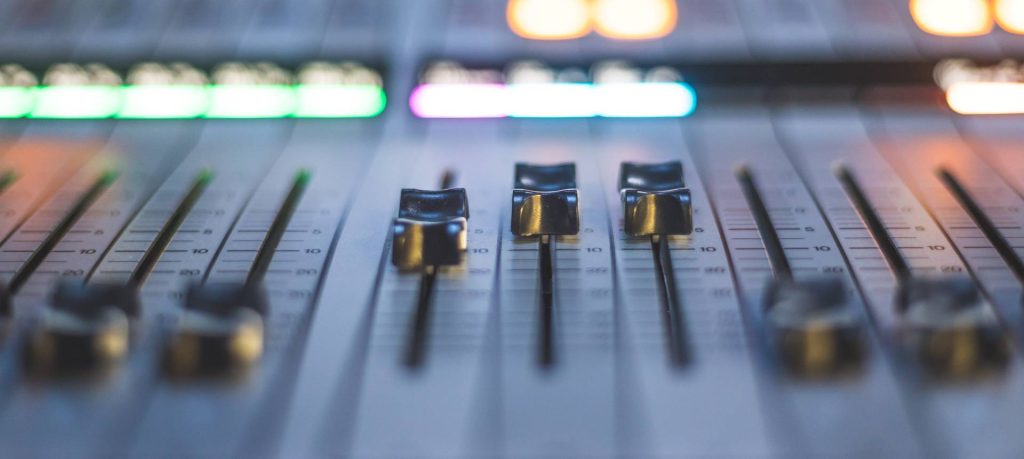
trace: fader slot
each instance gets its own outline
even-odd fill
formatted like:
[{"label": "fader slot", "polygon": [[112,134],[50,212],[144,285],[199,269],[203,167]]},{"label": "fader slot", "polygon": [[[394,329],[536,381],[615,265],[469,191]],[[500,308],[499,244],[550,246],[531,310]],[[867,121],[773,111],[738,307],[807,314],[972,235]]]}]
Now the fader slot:
[{"label": "fader slot", "polygon": [[26,140],[13,145],[0,159],[1,167],[8,170],[14,174],[14,181],[8,183],[3,193],[0,193],[0,211],[5,216],[0,221],[0,235],[4,240],[30,216],[32,212],[83,164],[98,148],[94,145],[70,143],[35,141]]},{"label": "fader slot", "polygon": [[1001,327],[973,280],[967,277],[927,278],[915,276],[850,169],[841,165],[836,169],[836,175],[885,257],[897,279],[899,290],[897,304],[909,333],[904,339],[927,372],[942,378],[969,378],[1003,372],[1011,353]]},{"label": "fader slot", "polygon": [[690,359],[688,332],[678,289],[675,278],[675,271],[667,236],[657,235],[650,236],[651,251],[657,280],[657,285],[662,307],[662,320],[664,325],[667,347],[671,361],[678,366],[685,365]]},{"label": "fader slot", "polygon": [[420,277],[416,301],[408,332],[403,360],[406,366],[414,369],[420,367],[424,363],[428,342],[431,314],[437,267],[433,266],[425,266]]},{"label": "fader slot", "polygon": [[1020,282],[1024,283],[1024,262],[1006,237],[1002,234],[997,225],[986,213],[978,202],[950,170],[943,168],[936,172],[942,181],[989,241],[1014,275]]},{"label": "fader slot", "polygon": [[98,178],[78,197],[72,205],[51,230],[42,231],[46,236],[31,253],[31,254],[9,280],[9,290],[15,295],[24,285],[43,261],[72,227],[107,188],[111,186],[118,176],[117,172],[113,170],[102,171]]},{"label": "fader slot", "polygon": [[741,166],[737,171],[736,175],[741,185],[742,191],[748,202],[750,209],[766,251],[773,272],[773,276],[777,279],[786,280],[792,279],[793,273],[777,231],[771,220],[767,207],[755,182],[750,169],[746,166]]},{"label": "fader slot", "polygon": [[262,282],[279,245],[284,236],[309,183],[311,175],[308,170],[302,170],[297,173],[290,189],[258,249],[257,255],[246,279],[246,284],[251,286]]},{"label": "fader slot", "polygon": [[842,166],[836,170],[836,174],[853,205],[864,222],[868,230],[900,284],[910,278],[913,274],[910,266],[899,250],[894,239],[888,232],[878,213],[873,208],[870,201],[848,167]]},{"label": "fader slot", "polygon": [[202,170],[197,175],[187,193],[179,203],[163,226],[162,226],[152,244],[146,249],[142,258],[131,272],[128,283],[137,286],[141,286],[152,271],[168,246],[207,188],[213,177],[213,172],[209,170]]},{"label": "fader slot", "polygon": [[538,323],[538,351],[537,362],[542,367],[550,367],[555,363],[556,355],[555,332],[554,270],[552,253],[554,249],[555,242],[550,235],[542,235],[538,243],[539,258],[538,269],[538,274],[540,286],[539,292]]}]

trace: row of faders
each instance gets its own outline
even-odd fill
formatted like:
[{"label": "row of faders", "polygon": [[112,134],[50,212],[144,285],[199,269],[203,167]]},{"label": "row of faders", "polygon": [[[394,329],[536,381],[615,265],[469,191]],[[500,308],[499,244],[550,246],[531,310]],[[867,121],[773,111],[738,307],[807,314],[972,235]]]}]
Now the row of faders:
[{"label": "row of faders", "polygon": [[[126,283],[83,283],[75,279],[61,282],[24,350],[25,365],[31,374],[69,376],[102,370],[124,357],[128,350],[132,320],[140,315],[140,287],[212,178],[205,172],[200,175],[136,267]],[[310,174],[301,171],[272,224],[243,283],[194,284],[189,290],[185,304],[186,312],[176,333],[166,344],[164,367],[170,377],[205,376],[242,371],[260,357],[263,347],[263,318],[268,308],[262,281],[308,182]],[[100,194],[112,177],[107,177],[90,190],[90,194]],[[79,212],[84,212],[90,201],[83,199]],[[67,218],[78,219],[73,211]]]},{"label": "row of faders", "polygon": [[[203,128],[191,153],[173,157],[136,153],[151,151],[139,148],[100,153],[17,228],[4,244],[14,306],[5,324],[10,332],[0,344],[4,372],[0,378],[0,443],[12,445],[11,454],[64,455],[73,450],[103,451],[103,455],[144,455],[155,450],[188,457],[200,450],[227,454],[246,444],[253,424],[230,422],[235,419],[277,420],[251,416],[282,401],[288,387],[280,384],[302,342],[319,283],[362,158],[357,155],[337,155],[334,147],[308,136],[282,149],[282,130],[266,129],[227,149],[225,141],[247,125],[211,123]],[[45,444],[36,432],[62,437],[61,444]],[[144,170],[132,160],[158,163]],[[337,180],[317,180],[313,169]],[[8,191],[21,189],[19,177]],[[24,180],[39,174],[26,169]],[[67,253],[77,262],[63,262]]]},{"label": "row of faders", "polygon": [[[443,266],[459,265],[467,248],[469,207],[465,188],[450,188],[453,176],[445,174],[440,191],[402,189],[398,217],[394,220],[392,263],[403,271],[422,271],[414,316],[411,321],[404,362],[415,369],[423,363],[436,271]],[[688,361],[686,336],[669,248],[663,238],[672,235],[686,235],[693,231],[690,194],[684,183],[682,163],[642,164],[628,163],[621,164],[619,189],[623,206],[625,230],[633,237],[649,237],[659,280],[658,287],[662,306],[668,354],[677,365]],[[542,369],[552,367],[556,357],[555,318],[556,314],[554,254],[557,236],[575,236],[580,230],[579,192],[576,187],[576,169],[574,164],[538,165],[519,163],[516,167],[512,199],[511,232],[519,238],[538,238],[538,321],[537,362]]]}]

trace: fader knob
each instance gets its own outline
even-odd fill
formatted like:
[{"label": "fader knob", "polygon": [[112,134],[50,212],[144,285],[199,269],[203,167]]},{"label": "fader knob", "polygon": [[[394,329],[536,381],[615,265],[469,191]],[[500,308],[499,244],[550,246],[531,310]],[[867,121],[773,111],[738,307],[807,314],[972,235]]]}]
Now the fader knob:
[{"label": "fader knob", "polygon": [[811,377],[835,375],[855,369],[862,361],[864,352],[858,317],[854,314],[846,293],[846,288],[839,278],[815,278],[807,280],[782,280],[770,283],[765,298],[765,305],[768,321],[776,333],[776,340],[784,363],[793,373]]},{"label": "fader knob", "polygon": [[536,165],[517,163],[515,170],[515,181],[512,206],[511,231],[518,236],[557,235],[576,235],[579,231],[579,207],[575,176],[575,165],[570,163],[554,165]]},{"label": "fader knob", "polygon": [[995,318],[986,306],[975,284],[968,278],[925,279],[915,278],[906,281],[900,292],[899,303],[908,326],[908,339],[926,368],[934,374],[947,377],[966,377],[1001,369],[1009,358],[1008,344]]},{"label": "fader knob", "polygon": [[631,236],[637,237],[657,235],[684,235],[692,233],[693,229],[690,191],[685,187],[682,164],[676,161],[657,164],[642,164],[625,162],[620,166],[619,187],[624,214],[624,231]]},{"label": "fader knob", "polygon": [[169,342],[164,357],[164,368],[173,377],[222,376],[240,373],[249,367],[262,356],[264,343],[264,317],[268,308],[266,294],[260,286],[240,283],[220,283],[192,286],[188,292],[184,314],[179,329]]},{"label": "fader knob", "polygon": [[44,310],[39,324],[30,337],[24,353],[26,367],[33,374],[64,374],[81,373],[100,369],[123,358],[129,346],[130,338],[130,319],[138,315],[140,305],[137,289],[131,286],[110,284],[83,284],[72,281],[59,283],[52,299],[52,305]]},{"label": "fader knob", "polygon": [[455,265],[461,263],[462,255],[468,245],[468,222],[469,214],[467,194],[463,188],[436,191],[402,189],[398,217],[393,224],[393,264],[403,270],[418,269],[429,266]]}]

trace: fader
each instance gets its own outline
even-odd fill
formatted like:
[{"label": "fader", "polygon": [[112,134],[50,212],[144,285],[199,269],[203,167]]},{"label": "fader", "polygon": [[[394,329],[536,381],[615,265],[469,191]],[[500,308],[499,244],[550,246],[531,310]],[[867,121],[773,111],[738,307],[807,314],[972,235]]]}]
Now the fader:
[{"label": "fader", "polygon": [[515,183],[512,195],[512,233],[521,237],[539,236],[538,247],[539,258],[537,267],[539,287],[538,308],[538,363],[547,367],[553,365],[555,358],[555,278],[554,253],[557,249],[556,242],[558,236],[572,236],[579,233],[579,199],[576,187],[576,170],[574,164],[563,164],[544,166],[517,163],[515,167]]},{"label": "fader", "polygon": [[772,280],[767,288],[764,307],[774,334],[773,338],[786,366],[795,373],[813,377],[840,373],[857,367],[863,357],[862,333],[857,315],[852,312],[853,304],[849,301],[841,278],[837,276],[824,276],[803,280],[796,280],[777,231],[751,172],[747,167],[741,167],[736,174],[749,205],[772,269]]}]

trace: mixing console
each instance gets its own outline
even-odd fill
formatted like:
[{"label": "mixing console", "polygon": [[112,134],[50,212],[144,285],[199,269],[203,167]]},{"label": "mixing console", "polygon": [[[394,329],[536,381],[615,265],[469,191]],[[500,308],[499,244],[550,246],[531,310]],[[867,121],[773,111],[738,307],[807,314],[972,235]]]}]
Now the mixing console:
[{"label": "mixing console", "polygon": [[0,0],[0,457],[1020,457],[1024,452],[1024,139],[1023,1],[1016,0],[263,0],[254,1]]}]

